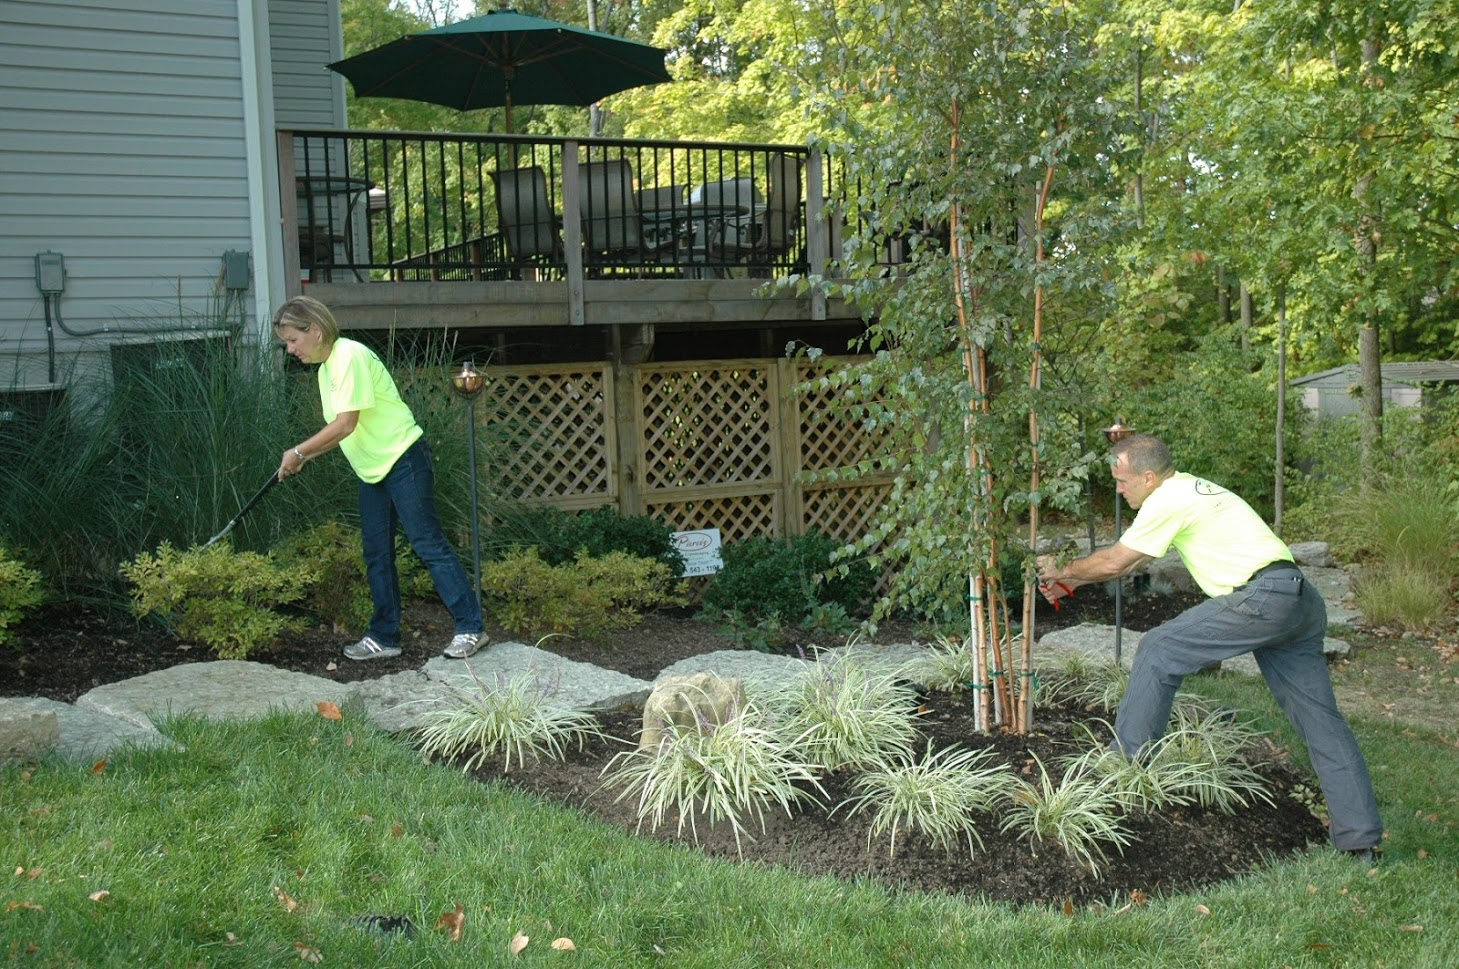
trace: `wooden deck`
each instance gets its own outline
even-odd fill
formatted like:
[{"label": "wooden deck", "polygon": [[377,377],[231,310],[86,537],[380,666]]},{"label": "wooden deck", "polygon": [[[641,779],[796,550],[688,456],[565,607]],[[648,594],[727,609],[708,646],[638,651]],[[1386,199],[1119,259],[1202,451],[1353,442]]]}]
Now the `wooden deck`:
[{"label": "wooden deck", "polygon": [[[863,317],[854,305],[775,283],[790,277],[834,274],[843,222],[831,200],[842,194],[834,165],[806,146],[561,139],[514,135],[443,135],[393,132],[279,131],[280,184],[297,188],[282,193],[286,272],[299,288],[331,304],[347,330],[445,328],[510,334],[507,341],[552,328],[579,328],[581,344],[593,328],[624,329],[605,341],[652,348],[655,332],[764,329],[763,345],[745,352],[784,352],[780,337],[817,342],[816,333],[860,328]],[[506,194],[523,173],[535,175],[535,201]]]}]

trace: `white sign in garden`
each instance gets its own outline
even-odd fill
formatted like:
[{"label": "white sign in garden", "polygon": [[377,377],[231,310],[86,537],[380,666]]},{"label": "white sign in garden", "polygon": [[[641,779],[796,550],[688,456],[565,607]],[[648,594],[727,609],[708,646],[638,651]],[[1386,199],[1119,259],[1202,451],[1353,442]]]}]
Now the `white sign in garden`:
[{"label": "white sign in garden", "polygon": [[672,541],[683,557],[685,566],[682,577],[710,575],[722,570],[720,531],[716,528],[672,533]]}]

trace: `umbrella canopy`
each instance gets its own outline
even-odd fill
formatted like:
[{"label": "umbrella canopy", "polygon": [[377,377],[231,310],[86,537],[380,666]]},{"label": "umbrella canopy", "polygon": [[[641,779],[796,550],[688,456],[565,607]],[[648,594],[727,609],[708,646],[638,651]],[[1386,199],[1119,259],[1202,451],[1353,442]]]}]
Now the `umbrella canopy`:
[{"label": "umbrella canopy", "polygon": [[513,103],[587,106],[608,95],[631,88],[671,80],[664,66],[665,50],[606,34],[504,9],[400,38],[385,45],[327,65],[350,80],[357,97],[392,97],[440,104],[463,110],[504,106],[507,130],[512,130],[511,114]]}]

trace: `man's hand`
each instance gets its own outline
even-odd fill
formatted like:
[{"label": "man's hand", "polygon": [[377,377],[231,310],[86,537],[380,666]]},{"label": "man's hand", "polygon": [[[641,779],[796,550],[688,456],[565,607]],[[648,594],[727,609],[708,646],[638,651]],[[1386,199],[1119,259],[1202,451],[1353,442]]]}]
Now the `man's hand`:
[{"label": "man's hand", "polygon": [[1059,600],[1073,595],[1074,588],[1060,580],[1060,572],[1056,557],[1052,555],[1038,556],[1036,563],[1039,575],[1038,588],[1041,595],[1057,610],[1060,606]]}]

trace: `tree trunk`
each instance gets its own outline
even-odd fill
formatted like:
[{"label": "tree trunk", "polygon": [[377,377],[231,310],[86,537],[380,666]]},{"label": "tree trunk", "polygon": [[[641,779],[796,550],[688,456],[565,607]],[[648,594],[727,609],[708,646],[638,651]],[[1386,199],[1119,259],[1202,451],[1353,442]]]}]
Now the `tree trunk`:
[{"label": "tree trunk", "polygon": [[[1353,191],[1357,214],[1354,236],[1360,292],[1365,295],[1360,303],[1358,336],[1360,376],[1362,395],[1360,446],[1363,474],[1361,488],[1365,493],[1372,485],[1379,469],[1378,458],[1382,449],[1382,423],[1383,409],[1380,338],[1376,313],[1369,292],[1377,266],[1380,231],[1380,218],[1370,197],[1373,175],[1370,170],[1359,171]],[[1371,32],[1361,43],[1361,85],[1368,86],[1376,74],[1381,47],[1377,38]],[[1360,150],[1359,158],[1364,159],[1368,153]],[[1370,31],[1375,28],[1370,20]]]}]

